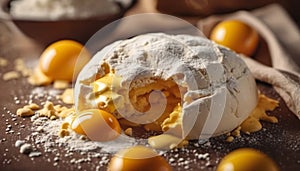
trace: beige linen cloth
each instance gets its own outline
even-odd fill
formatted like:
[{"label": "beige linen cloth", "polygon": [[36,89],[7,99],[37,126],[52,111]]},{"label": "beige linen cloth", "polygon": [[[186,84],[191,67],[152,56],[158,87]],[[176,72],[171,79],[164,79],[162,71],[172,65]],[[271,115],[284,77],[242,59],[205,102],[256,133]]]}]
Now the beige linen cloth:
[{"label": "beige linen cloth", "polygon": [[248,57],[243,58],[256,79],[267,83],[271,84],[284,100],[291,111],[300,119],[300,35],[297,27],[290,18],[282,7],[276,4],[273,4],[256,10],[251,12],[241,11],[225,16],[211,16],[198,22],[198,27],[203,31],[205,35],[208,35],[212,27],[221,20],[228,19],[240,19],[247,23],[257,30],[261,36],[266,42],[270,52],[270,56],[272,63],[272,67],[264,65]]}]

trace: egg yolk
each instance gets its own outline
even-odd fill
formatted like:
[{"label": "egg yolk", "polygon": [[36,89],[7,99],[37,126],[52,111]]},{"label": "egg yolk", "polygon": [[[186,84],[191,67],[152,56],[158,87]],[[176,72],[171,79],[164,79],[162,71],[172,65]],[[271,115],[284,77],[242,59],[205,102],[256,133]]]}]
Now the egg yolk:
[{"label": "egg yolk", "polygon": [[54,43],[48,46],[41,55],[39,62],[39,66],[42,72],[47,76],[55,80],[60,80],[73,81],[77,76],[79,72],[88,61],[90,60],[91,56],[89,52],[79,43],[75,41],[71,40],[62,40]]},{"label": "egg yolk", "polygon": [[109,141],[113,140],[119,136],[121,132],[121,128],[119,123],[117,119],[111,114],[105,111],[97,109],[89,109],[81,112],[77,115],[71,125],[72,130],[79,134],[86,135],[90,140],[97,141]]},{"label": "egg yolk", "polygon": [[172,169],[166,160],[155,152],[155,151],[149,148],[142,146],[135,146],[121,151],[114,155],[109,164],[108,169],[110,171],[157,171],[168,171],[172,170]]},{"label": "egg yolk", "polygon": [[258,45],[259,39],[258,33],[255,30],[245,23],[237,20],[229,20],[218,23],[214,28],[213,28],[210,35],[210,39],[216,42],[217,43],[227,47],[237,52],[238,53],[242,53],[247,56],[249,56],[253,55],[256,50]]},{"label": "egg yolk", "polygon": [[270,158],[266,155],[256,150],[248,148],[241,148],[230,153],[222,159],[220,163],[217,168],[217,171],[279,171],[278,167],[276,165],[271,158]]}]

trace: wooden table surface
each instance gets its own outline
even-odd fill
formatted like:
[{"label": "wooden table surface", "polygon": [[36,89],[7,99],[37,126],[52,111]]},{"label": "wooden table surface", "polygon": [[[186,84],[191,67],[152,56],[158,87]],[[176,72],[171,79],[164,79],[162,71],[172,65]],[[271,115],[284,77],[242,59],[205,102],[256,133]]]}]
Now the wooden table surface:
[{"label": "wooden table surface", "polygon": [[[66,156],[67,152],[61,147],[52,147],[54,152],[45,152],[42,144],[35,144],[38,151],[42,152],[41,157],[31,158],[19,152],[19,148],[15,147],[16,140],[24,139],[27,135],[32,134],[30,118],[22,118],[15,116],[16,109],[26,104],[26,99],[28,99],[31,91],[35,88],[27,83],[26,78],[22,78],[14,80],[6,81],[2,79],[3,74],[9,71],[13,70],[14,64],[13,63],[15,59],[20,58],[24,59],[28,65],[33,66],[37,62],[39,55],[44,48],[28,40],[17,33],[11,31],[8,23],[0,21],[0,56],[8,60],[8,66],[0,67],[0,88],[1,92],[0,99],[0,163],[1,161],[0,170],[43,170],[47,171],[60,170],[106,170],[107,163],[100,166],[101,156],[108,156],[101,152],[99,157],[93,158],[89,161],[74,163],[70,160],[74,159],[78,160],[83,158],[87,158],[87,154],[82,154],[79,152],[75,152],[70,156]],[[258,87],[262,93],[272,98],[279,100],[280,106],[270,114],[279,118],[279,124],[263,123],[264,130],[250,135],[244,135],[230,143],[225,142],[226,135],[220,136],[209,140],[210,144],[205,146],[195,147],[196,142],[191,143],[187,148],[176,151],[168,151],[165,156],[168,160],[175,157],[175,161],[171,164],[174,170],[214,170],[219,162],[228,152],[238,148],[246,147],[250,147],[261,150],[275,160],[283,171],[287,170],[294,171],[300,170],[300,122],[295,115],[290,112],[283,101],[271,86],[257,81]],[[139,2],[125,15],[130,15],[138,13],[156,10],[153,6],[144,4],[151,3],[145,0]],[[208,161],[197,158],[194,153],[203,154],[208,153],[210,157]],[[180,164],[180,157],[190,162],[187,164]],[[57,155],[59,153],[60,159],[56,163],[54,160]],[[12,125],[9,130],[14,130],[13,134],[8,132],[8,125]],[[51,85],[46,87],[46,91],[53,89]],[[36,102],[39,103],[48,97],[44,97]],[[16,102],[16,98],[21,99],[19,104]],[[33,143],[31,140],[27,141]]]}]

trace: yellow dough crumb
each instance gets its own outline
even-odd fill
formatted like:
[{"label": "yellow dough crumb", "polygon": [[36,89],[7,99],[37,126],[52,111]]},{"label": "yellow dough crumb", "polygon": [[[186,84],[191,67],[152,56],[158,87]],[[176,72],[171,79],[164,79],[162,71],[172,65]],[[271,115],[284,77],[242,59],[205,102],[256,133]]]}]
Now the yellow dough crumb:
[{"label": "yellow dough crumb", "polygon": [[6,81],[7,81],[20,78],[20,76],[19,72],[15,71],[11,71],[6,73],[3,75],[3,80]]},{"label": "yellow dough crumb", "polygon": [[69,87],[69,82],[64,80],[55,80],[53,84],[53,87],[56,89],[65,89]]},{"label": "yellow dough crumb", "polygon": [[60,97],[65,104],[74,104],[74,97],[73,90],[74,92],[73,88],[69,88],[67,89],[66,89]]},{"label": "yellow dough crumb", "polygon": [[0,57],[0,67],[4,67],[8,65],[8,60],[7,60],[4,58]]}]

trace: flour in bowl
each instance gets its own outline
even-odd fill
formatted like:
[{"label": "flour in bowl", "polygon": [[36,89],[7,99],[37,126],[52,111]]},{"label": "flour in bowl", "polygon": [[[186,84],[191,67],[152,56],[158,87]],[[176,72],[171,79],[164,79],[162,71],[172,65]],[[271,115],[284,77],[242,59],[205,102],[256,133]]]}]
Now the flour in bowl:
[{"label": "flour in bowl", "polygon": [[52,20],[63,19],[74,19],[81,18],[96,17],[115,14],[119,12],[119,8],[117,4],[113,1],[109,0],[100,0],[102,1],[96,0],[62,0],[64,1],[58,0],[15,0],[11,2],[11,7],[10,11],[11,15],[17,18],[24,19],[48,19]]}]

